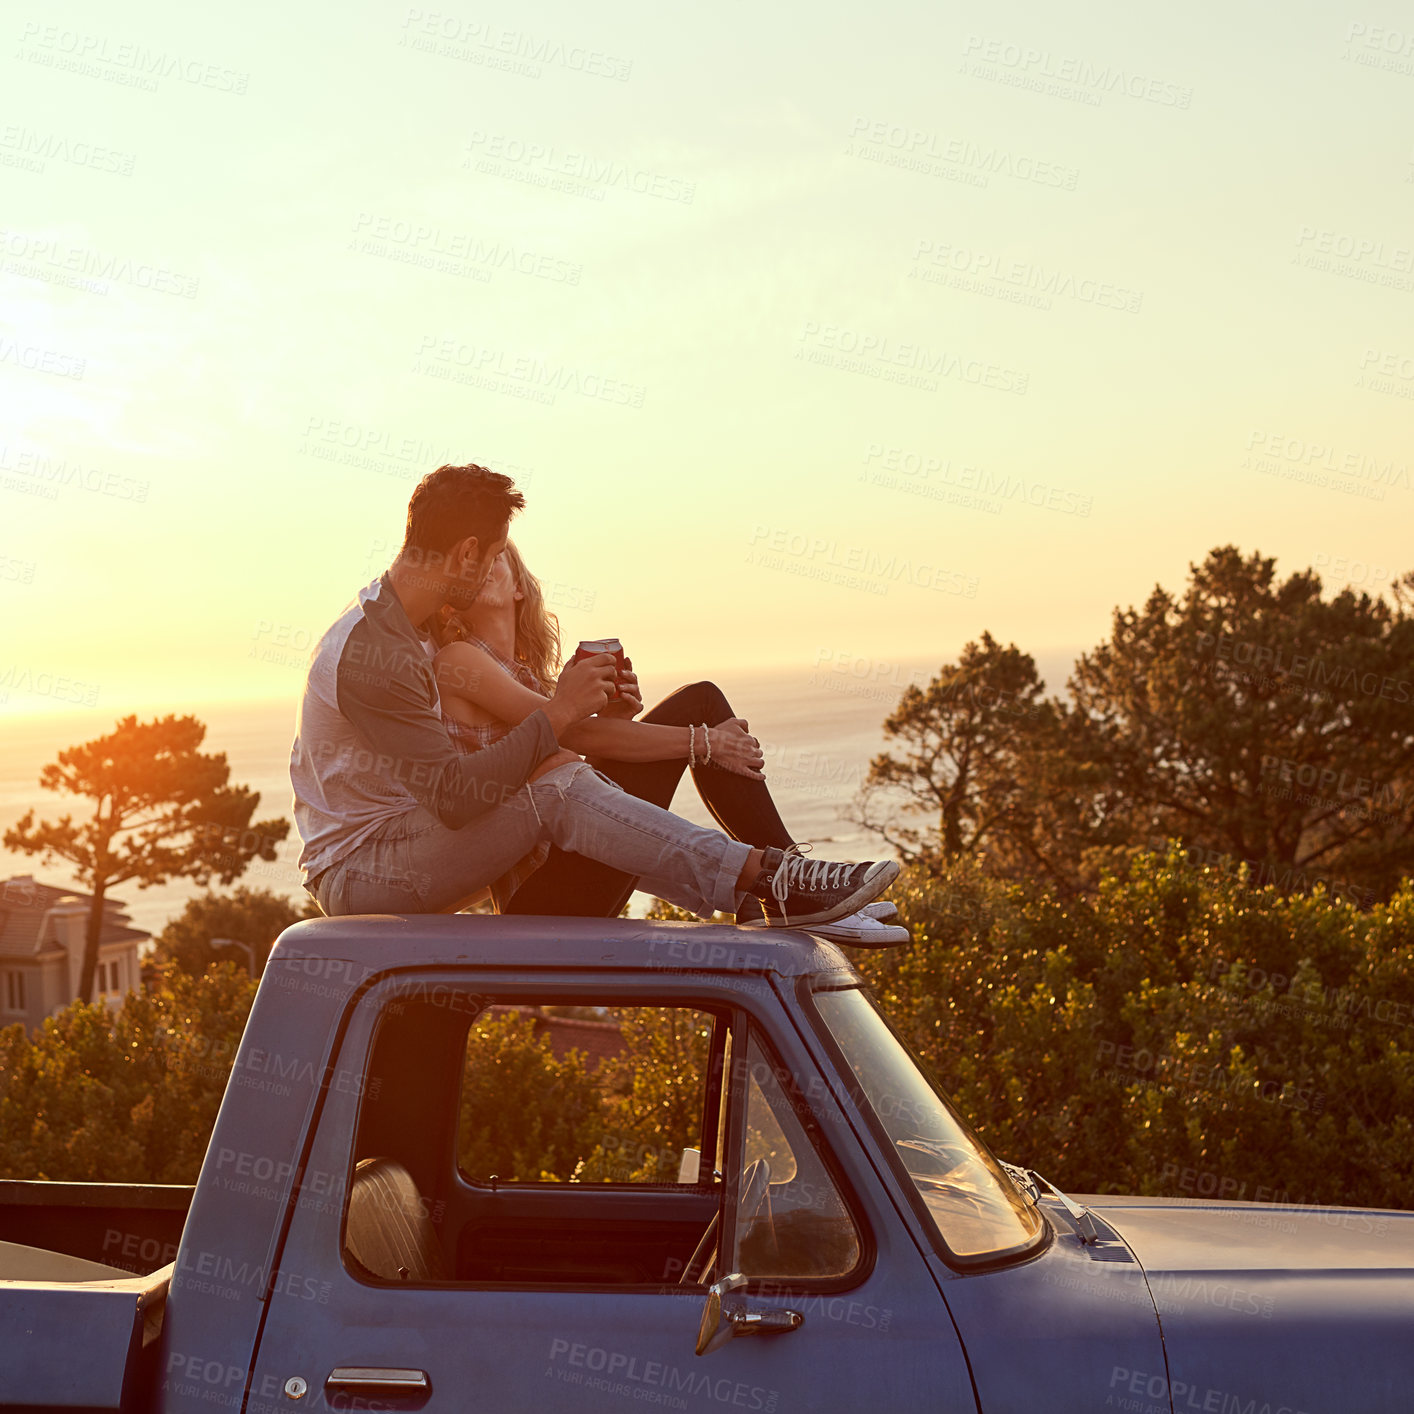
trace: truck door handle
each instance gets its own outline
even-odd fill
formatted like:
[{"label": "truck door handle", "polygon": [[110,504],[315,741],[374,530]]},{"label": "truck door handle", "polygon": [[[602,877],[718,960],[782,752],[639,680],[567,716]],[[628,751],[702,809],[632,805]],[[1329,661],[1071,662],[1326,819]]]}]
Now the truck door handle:
[{"label": "truck door handle", "polygon": [[804,1324],[804,1317],[797,1311],[786,1309],[773,1309],[761,1312],[743,1311],[733,1311],[725,1314],[738,1335],[790,1332],[799,1328]]},{"label": "truck door handle", "polygon": [[413,1369],[371,1367],[337,1367],[331,1371],[325,1382],[326,1390],[369,1390],[387,1394],[424,1394],[430,1392],[430,1382],[425,1371]]}]

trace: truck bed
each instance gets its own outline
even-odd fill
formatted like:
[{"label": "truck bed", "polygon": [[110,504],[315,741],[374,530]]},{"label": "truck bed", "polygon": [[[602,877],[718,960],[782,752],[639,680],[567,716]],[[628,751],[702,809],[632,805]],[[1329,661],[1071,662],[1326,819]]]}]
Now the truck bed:
[{"label": "truck bed", "polygon": [[[134,1411],[144,1407],[153,1377],[172,1265],[148,1275],[134,1276],[79,1259],[18,1244],[0,1243],[0,1324],[7,1336],[5,1359],[0,1362],[0,1406],[48,1409]],[[20,1277],[18,1273],[48,1271],[51,1277]]]}]

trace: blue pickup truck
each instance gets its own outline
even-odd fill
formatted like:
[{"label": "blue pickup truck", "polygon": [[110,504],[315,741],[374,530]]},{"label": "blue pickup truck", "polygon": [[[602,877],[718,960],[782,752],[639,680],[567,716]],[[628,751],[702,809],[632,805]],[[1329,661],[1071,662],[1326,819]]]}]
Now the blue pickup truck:
[{"label": "blue pickup truck", "polygon": [[[997,1160],[898,1037],[841,951],[804,931],[761,933],[703,923],[454,915],[373,915],[303,921],[283,933],[266,967],[194,1191],[12,1183],[0,1197],[0,1402],[8,1408],[304,1414],[306,1410],[610,1411],[624,1409],[1060,1414],[1111,1409],[1156,1414],[1370,1414],[1414,1408],[1414,1213],[1142,1198],[1067,1196],[1029,1169]],[[691,1126],[674,1171],[576,1181],[468,1161],[486,1114],[463,1104],[470,1030],[490,1012],[551,1007],[690,1016],[701,1055],[683,1074]]]}]

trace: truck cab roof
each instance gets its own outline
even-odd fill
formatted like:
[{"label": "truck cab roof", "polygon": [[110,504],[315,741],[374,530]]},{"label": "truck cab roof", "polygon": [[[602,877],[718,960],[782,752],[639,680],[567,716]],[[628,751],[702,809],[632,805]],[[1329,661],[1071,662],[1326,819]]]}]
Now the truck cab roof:
[{"label": "truck cab roof", "polygon": [[748,930],[729,925],[637,919],[497,915],[381,914],[304,920],[285,931],[271,955],[271,964],[342,961],[354,964],[364,977],[398,966],[486,965],[536,969],[586,967],[672,973],[729,972],[770,973],[789,978],[855,972],[839,948],[804,931],[790,929]]}]

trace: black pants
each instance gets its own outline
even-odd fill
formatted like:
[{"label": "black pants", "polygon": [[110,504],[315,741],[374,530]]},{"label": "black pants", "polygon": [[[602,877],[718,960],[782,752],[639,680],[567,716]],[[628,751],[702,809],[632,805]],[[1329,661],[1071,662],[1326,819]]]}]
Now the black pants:
[{"label": "black pants", "polygon": [[[637,877],[552,844],[548,859],[510,899],[507,914],[618,917],[636,886]],[[757,847],[786,847],[794,842],[780,819],[766,783],[709,765],[693,769],[693,780],[703,801],[724,834]],[[684,758],[647,762],[627,762],[591,755],[584,759],[633,795],[668,810],[688,760]],[[736,715],[716,684],[705,681],[681,687],[636,720],[663,725],[717,725]],[[698,734],[698,759],[706,745]]]}]

